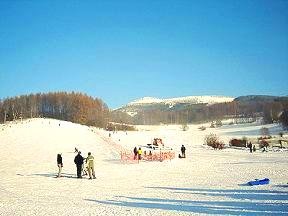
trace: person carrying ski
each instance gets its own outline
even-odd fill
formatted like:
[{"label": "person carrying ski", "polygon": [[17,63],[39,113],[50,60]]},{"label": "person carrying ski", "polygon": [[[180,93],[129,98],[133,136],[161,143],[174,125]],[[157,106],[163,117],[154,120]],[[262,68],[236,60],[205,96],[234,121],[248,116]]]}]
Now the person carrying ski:
[{"label": "person carrying ski", "polygon": [[57,177],[61,177],[61,175],[63,164],[62,158],[61,154],[57,154],[57,159],[58,173]]},{"label": "person carrying ski", "polygon": [[92,175],[95,180],[96,176],[95,178],[94,162],[94,158],[91,154],[91,152],[88,152],[88,158],[87,156],[86,161],[89,177],[89,179],[92,179]]},{"label": "person carrying ski", "polygon": [[81,171],[82,173],[82,167],[84,159],[81,155],[81,153],[79,150],[78,153],[74,159],[74,163],[76,164],[77,170],[77,178],[82,178]]},{"label": "person carrying ski", "polygon": [[75,146],[74,151],[74,153],[78,153],[78,150]]},{"label": "person carrying ski", "polygon": [[184,145],[183,146],[182,144],[181,149],[182,158],[186,158],[186,154],[185,153],[186,149]]}]

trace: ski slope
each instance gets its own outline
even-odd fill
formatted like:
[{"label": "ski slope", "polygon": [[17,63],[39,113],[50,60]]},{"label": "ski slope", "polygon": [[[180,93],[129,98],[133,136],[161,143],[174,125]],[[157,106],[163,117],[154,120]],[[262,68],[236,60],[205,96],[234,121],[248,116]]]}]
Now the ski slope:
[{"label": "ski slope", "polygon": [[[189,125],[189,131],[181,131],[180,125],[146,126],[138,126],[138,131],[124,133],[118,132],[109,137],[107,131],[62,121],[47,119],[34,119],[21,122],[0,125],[0,170],[1,174],[0,189],[0,215],[132,215],[205,215],[209,214],[250,215],[288,215],[288,175],[287,171],[288,159],[288,151],[275,151],[250,153],[246,150],[233,149],[213,150],[203,145],[203,138],[210,133],[217,133],[225,142],[232,137],[256,137],[260,126],[251,124],[247,125],[227,126],[201,131],[197,129],[200,125]],[[187,158],[161,162],[121,163],[119,152],[123,149],[132,149],[136,146],[144,145],[150,142],[155,137],[161,137],[165,144],[175,149],[178,154],[183,143],[187,148]],[[90,150],[95,158],[95,169],[97,180],[76,179],[76,168],[73,162],[75,155],[74,150],[76,146],[85,157]],[[57,172],[56,157],[57,153],[62,153],[64,166],[62,178],[55,178]],[[270,179],[271,184],[251,187],[244,184],[251,180],[266,177]],[[273,134],[277,135],[280,129],[277,125],[267,125]]]}]

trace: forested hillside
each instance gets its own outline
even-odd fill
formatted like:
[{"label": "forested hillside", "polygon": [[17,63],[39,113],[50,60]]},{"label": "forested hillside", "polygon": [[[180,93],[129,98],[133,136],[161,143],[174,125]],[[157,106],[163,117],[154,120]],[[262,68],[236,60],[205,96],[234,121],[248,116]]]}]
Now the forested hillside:
[{"label": "forested hillside", "polygon": [[241,119],[240,121],[247,119],[247,121],[252,121],[259,117],[263,117],[264,123],[271,123],[279,120],[280,113],[288,109],[288,97],[285,97],[253,95],[254,96],[242,96],[230,102],[220,103],[216,103],[211,105],[204,103],[193,104],[185,103],[176,103],[172,106],[163,103],[139,104],[133,104],[113,111],[112,116],[119,122],[127,122],[135,124],[157,124],[161,123],[170,124],[175,124],[196,123],[208,121],[213,121],[228,118]]},{"label": "forested hillside", "polygon": [[211,105],[203,103],[196,104],[182,103],[176,103],[172,106],[164,103],[144,104],[137,104],[124,107],[110,112],[108,107],[101,99],[88,96],[82,93],[77,93],[57,92],[43,94],[39,93],[9,98],[0,101],[0,123],[8,121],[38,117],[45,117],[68,121],[105,128],[108,122],[116,122],[116,123],[156,125],[161,123],[168,124],[185,124],[219,120],[227,118],[231,118],[252,121],[259,117],[263,117],[264,123],[270,123],[280,120],[280,115],[283,111],[287,112],[288,108],[288,97],[254,96],[242,96],[231,102],[217,103]]},{"label": "forested hillside", "polygon": [[40,94],[42,93],[26,95],[4,99],[3,101],[0,101],[0,122],[10,121],[20,119],[32,118],[37,117],[46,117],[53,118],[61,120],[70,121],[76,123],[101,127],[105,127],[107,123],[109,114],[109,110],[106,104],[100,99],[91,97],[81,93],[76,93],[59,92],[55,93]]}]

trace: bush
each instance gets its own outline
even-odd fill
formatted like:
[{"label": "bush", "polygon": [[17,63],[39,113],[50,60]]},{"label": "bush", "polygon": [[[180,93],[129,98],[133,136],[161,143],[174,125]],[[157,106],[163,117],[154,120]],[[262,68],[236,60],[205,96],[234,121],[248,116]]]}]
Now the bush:
[{"label": "bush", "polygon": [[204,143],[209,146],[210,146],[215,149],[223,149],[224,147],[224,143],[218,139],[220,138],[215,134],[209,134],[211,135],[207,135],[204,140]]},{"label": "bush", "polygon": [[269,144],[266,140],[262,139],[259,144],[259,148],[268,147],[269,145]]},{"label": "bush", "polygon": [[221,127],[223,125],[221,121],[222,120],[217,120],[215,124],[216,127]]},{"label": "bush", "polygon": [[231,145],[229,146],[242,147],[246,147],[247,140],[245,139],[232,139],[233,140],[230,140],[229,144]]},{"label": "bush", "polygon": [[187,124],[183,124],[181,127],[182,132],[183,131],[187,131],[189,128]]},{"label": "bush", "polygon": [[204,126],[199,127],[197,128],[202,131],[206,130],[206,127]]},{"label": "bush", "polygon": [[125,124],[114,123],[110,123],[106,126],[106,130],[109,131],[136,131],[136,128],[134,126]]}]

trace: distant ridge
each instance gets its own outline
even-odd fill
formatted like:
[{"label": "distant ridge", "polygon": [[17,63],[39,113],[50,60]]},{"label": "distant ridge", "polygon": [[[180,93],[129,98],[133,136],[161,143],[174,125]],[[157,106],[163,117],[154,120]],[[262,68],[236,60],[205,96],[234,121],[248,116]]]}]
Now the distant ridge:
[{"label": "distant ridge", "polygon": [[115,121],[122,122],[130,122],[134,124],[176,124],[190,123],[212,121],[219,119],[232,118],[240,118],[242,122],[251,121],[256,121],[256,118],[262,117],[265,123],[271,123],[279,118],[279,113],[288,108],[288,96],[249,95],[235,98],[223,96],[194,96],[171,98],[165,99],[150,97],[146,97],[135,100],[120,108],[112,111],[112,114]]},{"label": "distant ridge", "polygon": [[215,104],[219,103],[230,102],[234,100],[235,99],[231,97],[221,96],[187,96],[185,97],[180,97],[163,99],[159,98],[149,97],[144,97],[133,101],[125,105],[120,108],[115,110],[115,111],[119,111],[124,112],[128,114],[132,117],[136,115],[140,112],[150,110],[178,110],[185,109],[185,107],[190,106],[198,105],[203,106]]},{"label": "distant ridge", "polygon": [[235,99],[231,97],[221,96],[188,96],[186,97],[180,97],[174,98],[162,99],[150,97],[144,97],[140,99],[138,99],[127,104],[127,106],[133,105],[148,104],[158,103],[171,104],[181,103],[196,104],[202,103],[205,104],[212,104],[217,103],[230,102],[234,100]]},{"label": "distant ridge", "polygon": [[287,100],[288,98],[288,96],[279,96],[263,95],[249,95],[245,96],[242,96],[235,98],[235,101],[242,102],[259,101],[269,101],[273,102],[271,101]]}]

